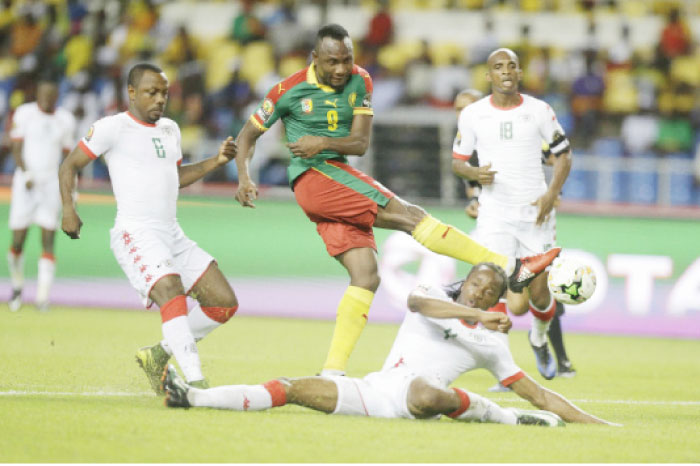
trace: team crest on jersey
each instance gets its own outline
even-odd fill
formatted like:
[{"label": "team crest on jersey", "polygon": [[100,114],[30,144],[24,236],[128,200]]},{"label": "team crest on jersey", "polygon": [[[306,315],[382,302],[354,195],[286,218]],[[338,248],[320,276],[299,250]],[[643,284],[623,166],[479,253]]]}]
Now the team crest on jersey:
[{"label": "team crest on jersey", "polygon": [[308,114],[312,112],[313,108],[313,100],[308,98],[301,100],[301,108],[304,113]]},{"label": "team crest on jersey", "polygon": [[348,101],[351,107],[354,107],[357,96],[358,95],[354,92],[350,94],[348,98]]},{"label": "team crest on jersey", "polygon": [[86,136],[85,135],[85,140],[89,142],[94,133],[94,126],[91,126]]},{"label": "team crest on jersey", "polygon": [[274,110],[274,104],[271,100],[266,98],[260,107],[257,112],[258,115],[263,122],[267,122],[273,114]]},{"label": "team crest on jersey", "polygon": [[372,95],[369,93],[365,95],[362,102],[362,107],[371,108],[372,105],[371,104]]},{"label": "team crest on jersey", "polygon": [[165,136],[172,136],[174,133],[174,129],[170,126],[165,126],[161,128],[161,129]]}]

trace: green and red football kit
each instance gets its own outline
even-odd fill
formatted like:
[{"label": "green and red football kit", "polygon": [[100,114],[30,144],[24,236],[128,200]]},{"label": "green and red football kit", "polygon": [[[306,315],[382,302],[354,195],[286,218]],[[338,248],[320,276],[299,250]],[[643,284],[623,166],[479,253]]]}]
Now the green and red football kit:
[{"label": "green and red football kit", "polygon": [[[353,248],[368,247],[376,248],[372,227],[376,218],[378,206],[385,207],[394,194],[371,177],[348,165],[346,156],[330,150],[325,150],[309,158],[302,158],[292,155],[288,170],[289,182],[295,193],[297,201],[310,219],[317,224],[317,231],[323,239],[330,255],[335,256]],[[273,86],[250,120],[259,129],[266,132],[280,117],[284,124],[287,140],[293,142],[306,135],[330,137],[345,137],[350,136],[354,114],[373,115],[371,104],[372,82],[368,72],[355,65],[348,83],[339,91],[318,82],[313,64]]]}]

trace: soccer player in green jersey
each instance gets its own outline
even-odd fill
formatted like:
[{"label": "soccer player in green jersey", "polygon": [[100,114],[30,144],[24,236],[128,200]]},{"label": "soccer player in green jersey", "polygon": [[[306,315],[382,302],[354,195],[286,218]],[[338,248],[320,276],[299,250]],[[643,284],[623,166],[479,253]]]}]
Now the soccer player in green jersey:
[{"label": "soccer player in green jersey", "polygon": [[540,255],[516,260],[490,251],[459,230],[443,223],[428,214],[420,207],[407,203],[372,178],[347,164],[347,155],[363,155],[369,146],[372,118],[372,80],[368,73],[354,63],[352,42],[346,30],[340,25],[327,25],[318,31],[311,65],[285,79],[273,87],[237,136],[239,185],[235,198],[245,207],[255,207],[253,202],[257,197],[257,187],[250,178],[248,166],[257,139],[279,119],[283,121],[292,158],[288,170],[289,181],[299,205],[316,225],[329,253],[348,270],[351,282],[338,306],[336,325],[330,349],[321,374],[328,375],[344,374],[346,363],[366,323],[368,312],[379,283],[373,226],[401,231],[410,234],[430,250],[473,264],[485,261],[493,262],[503,267],[510,273],[509,286],[517,291],[522,289],[557,256],[559,247]]}]

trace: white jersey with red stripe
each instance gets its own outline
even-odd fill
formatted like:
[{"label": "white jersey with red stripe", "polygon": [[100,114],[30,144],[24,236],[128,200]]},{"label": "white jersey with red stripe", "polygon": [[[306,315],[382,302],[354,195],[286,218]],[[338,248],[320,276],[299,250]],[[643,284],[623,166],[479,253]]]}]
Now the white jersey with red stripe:
[{"label": "white jersey with red stripe", "polygon": [[493,96],[488,96],[464,108],[460,114],[458,122],[458,136],[453,147],[453,158],[468,160],[475,149],[478,153],[480,167],[491,163],[491,170],[497,171],[492,185],[484,185],[479,197],[480,211],[490,210],[501,217],[515,220],[532,221],[536,220],[537,210],[531,204],[544,194],[547,188],[542,165],[542,142],[555,146],[568,146],[563,130],[550,106],[545,102],[522,93],[520,105],[508,108],[500,108],[493,104]]},{"label": "white jersey with red stripe", "polygon": [[[478,324],[472,325],[458,318],[441,319],[427,317],[417,312],[408,311],[403,321],[391,350],[385,362],[381,372],[390,372],[395,368],[404,368],[413,374],[426,377],[447,386],[463,373],[479,368],[487,369],[501,382],[507,385],[523,376],[522,370],[515,364],[507,344],[498,336],[498,332],[491,331]],[[420,285],[422,292],[437,299],[451,301],[443,289],[434,286]]]},{"label": "white jersey with red stripe", "polygon": [[179,180],[178,167],[182,160],[180,129],[174,121],[166,118],[161,118],[154,125],[139,120],[128,111],[103,118],[94,123],[89,132],[79,143],[82,150],[93,159],[103,155],[107,165],[117,204],[117,223],[135,224],[154,223],[172,223],[176,221],[176,205],[179,188]]},{"label": "white jersey with red stripe", "polygon": [[27,172],[31,173],[32,180],[39,183],[56,178],[61,161],[63,151],[69,151],[75,144],[75,118],[69,111],[59,107],[51,114],[42,110],[35,101],[18,106],[13,116],[10,137],[14,140],[23,141],[22,158]]}]

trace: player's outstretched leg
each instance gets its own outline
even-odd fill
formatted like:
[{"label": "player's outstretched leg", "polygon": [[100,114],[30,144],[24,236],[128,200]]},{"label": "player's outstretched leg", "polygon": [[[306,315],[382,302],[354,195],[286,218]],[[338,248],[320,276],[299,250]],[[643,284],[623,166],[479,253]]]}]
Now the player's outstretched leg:
[{"label": "player's outstretched leg", "polygon": [[562,249],[557,247],[538,255],[515,259],[496,253],[485,247],[460,230],[433,217],[420,207],[394,197],[389,202],[385,207],[379,209],[374,226],[402,231],[411,234],[414,239],[432,251],[444,255],[472,264],[483,262],[492,262],[504,268],[509,277],[509,288],[516,292],[522,291],[536,276],[544,271],[558,255]]},{"label": "player's outstretched leg", "polygon": [[288,401],[284,382],[280,380],[273,380],[261,385],[233,385],[210,388],[197,388],[192,383],[188,383],[179,376],[173,365],[168,365],[162,376],[162,390],[166,393],[165,404],[169,407],[204,407],[242,411],[259,411],[285,405]]},{"label": "player's outstretched leg", "polygon": [[548,335],[556,356],[557,362],[557,376],[561,377],[570,378],[574,377],[576,375],[576,371],[569,359],[564,345],[563,334],[561,327],[560,318],[564,313],[564,306],[561,302],[556,302],[556,310],[555,315],[550,324],[548,331]]},{"label": "player's outstretched leg", "polygon": [[136,354],[136,360],[139,365],[144,371],[148,379],[151,386],[157,395],[161,395],[165,393],[162,388],[161,378],[171,356],[164,349],[159,342],[157,344],[139,349]]}]

